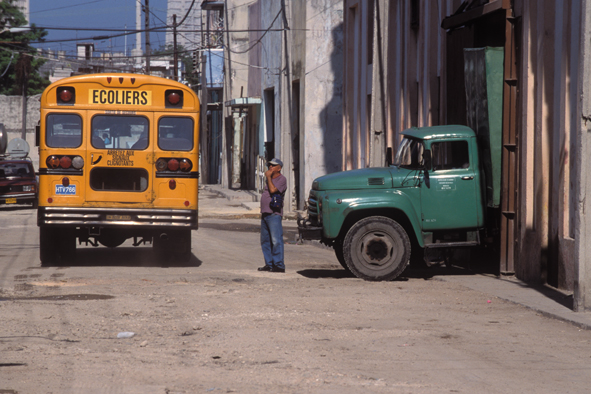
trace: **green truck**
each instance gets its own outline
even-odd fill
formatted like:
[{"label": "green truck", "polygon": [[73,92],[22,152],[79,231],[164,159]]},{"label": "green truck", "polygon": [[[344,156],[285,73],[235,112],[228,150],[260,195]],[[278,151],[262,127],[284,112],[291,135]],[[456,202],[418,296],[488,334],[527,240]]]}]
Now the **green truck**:
[{"label": "green truck", "polygon": [[341,265],[360,278],[376,281],[394,279],[404,271],[412,257],[422,260],[443,259],[458,248],[476,246],[494,238],[494,220],[490,220],[490,210],[498,209],[500,183],[498,174],[493,178],[491,162],[490,142],[478,136],[467,126],[448,125],[408,129],[401,133],[403,137],[392,165],[381,168],[367,168],[330,174],[314,180],[308,199],[308,217],[297,221],[301,239],[318,240],[333,247]]}]

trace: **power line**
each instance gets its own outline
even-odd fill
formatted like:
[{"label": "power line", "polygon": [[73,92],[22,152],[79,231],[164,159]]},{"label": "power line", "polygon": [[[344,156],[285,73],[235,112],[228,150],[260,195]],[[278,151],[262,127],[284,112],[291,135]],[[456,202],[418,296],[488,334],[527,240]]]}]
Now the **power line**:
[{"label": "power line", "polygon": [[91,1],[83,3],[76,4],[60,7],[49,9],[42,10],[38,11],[29,12],[29,14],[43,13],[46,12],[69,8],[93,3],[102,2],[106,0],[93,0],[95,1]]},{"label": "power line", "polygon": [[[243,54],[248,52],[253,48],[259,43],[260,43],[265,35],[270,31],[271,31],[272,27],[277,19],[281,14],[283,11],[283,6],[279,11],[276,16],[270,24],[269,27],[249,48],[243,51],[234,51],[228,47],[228,51],[232,53],[239,54]],[[285,29],[280,29],[278,30],[282,31]]]}]

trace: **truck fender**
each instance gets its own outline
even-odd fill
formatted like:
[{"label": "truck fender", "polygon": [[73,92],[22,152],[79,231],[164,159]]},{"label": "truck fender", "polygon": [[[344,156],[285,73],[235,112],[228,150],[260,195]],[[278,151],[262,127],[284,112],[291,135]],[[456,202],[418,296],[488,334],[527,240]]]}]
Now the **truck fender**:
[{"label": "truck fender", "polygon": [[[354,193],[341,191],[329,193],[325,195],[322,208],[323,216],[323,237],[333,239],[343,235],[343,226],[349,227],[357,221],[367,216],[387,216],[399,221],[401,216],[407,219],[407,223],[400,223],[408,231],[412,231],[419,245],[424,248],[419,215],[420,207],[420,199],[413,199],[401,190],[355,190]],[[413,229],[406,228],[410,225]]]}]

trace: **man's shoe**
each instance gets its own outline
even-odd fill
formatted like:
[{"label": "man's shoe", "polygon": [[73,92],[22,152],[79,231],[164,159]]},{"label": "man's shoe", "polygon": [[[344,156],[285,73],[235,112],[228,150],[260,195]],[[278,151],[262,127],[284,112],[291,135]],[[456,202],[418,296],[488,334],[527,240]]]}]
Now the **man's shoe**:
[{"label": "man's shoe", "polygon": [[284,273],[285,273],[285,269],[283,268],[281,268],[273,267],[271,271],[273,272]]},{"label": "man's shoe", "polygon": [[265,265],[267,266],[260,267],[259,266],[258,271],[266,271],[271,272],[273,271],[273,267],[269,266]]}]

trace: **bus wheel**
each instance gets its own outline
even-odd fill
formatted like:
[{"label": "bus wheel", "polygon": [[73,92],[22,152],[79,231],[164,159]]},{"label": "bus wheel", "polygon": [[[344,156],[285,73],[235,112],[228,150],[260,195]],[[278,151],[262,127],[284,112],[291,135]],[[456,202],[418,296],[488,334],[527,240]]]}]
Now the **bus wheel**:
[{"label": "bus wheel", "polygon": [[57,232],[59,241],[58,246],[59,246],[60,264],[69,264],[75,262],[76,252],[76,229],[62,229],[61,231]]},{"label": "bus wheel", "polygon": [[182,262],[186,262],[190,260],[191,254],[192,239],[191,238],[191,230],[184,230],[177,233],[174,240],[176,245],[173,252],[176,260]]},{"label": "bus wheel", "polygon": [[44,227],[40,227],[40,236],[39,240],[40,250],[40,257],[41,265],[45,266],[54,264],[58,261],[57,244],[57,238],[55,232],[51,229]]},{"label": "bus wheel", "polygon": [[373,281],[392,280],[401,274],[407,266],[410,260],[411,246],[409,238],[402,226],[390,218],[379,216],[364,218],[353,225],[345,237],[344,246],[344,254],[345,260],[352,273],[360,278]]},{"label": "bus wheel", "polygon": [[40,227],[40,256],[41,264],[45,266],[52,265],[68,264],[75,260],[76,248],[76,238],[75,229],[63,229]]},{"label": "bus wheel", "polygon": [[169,257],[168,250],[169,249],[168,244],[169,244],[168,240],[161,238],[158,234],[154,234],[152,243],[153,247],[153,251],[158,261],[167,261]]},{"label": "bus wheel", "polygon": [[165,234],[156,234],[153,238],[153,250],[158,260],[166,262],[172,260],[180,262],[188,262],[191,256],[191,230],[183,230],[181,231],[172,231]]}]

